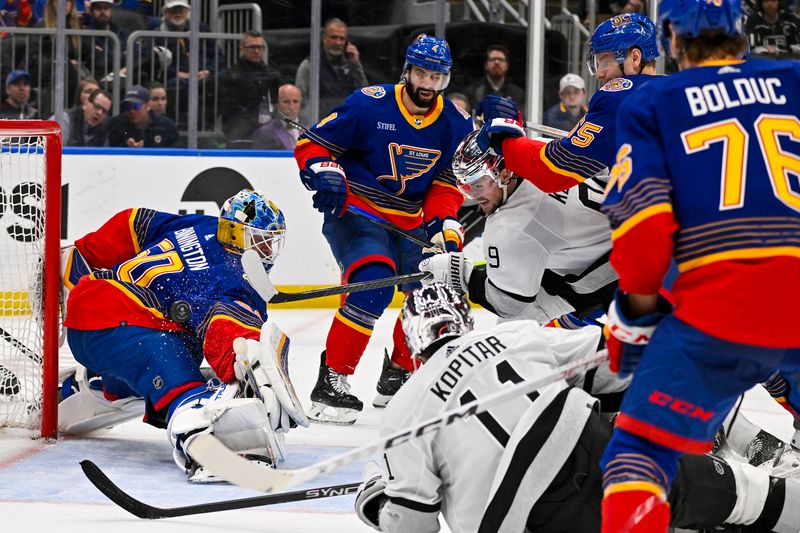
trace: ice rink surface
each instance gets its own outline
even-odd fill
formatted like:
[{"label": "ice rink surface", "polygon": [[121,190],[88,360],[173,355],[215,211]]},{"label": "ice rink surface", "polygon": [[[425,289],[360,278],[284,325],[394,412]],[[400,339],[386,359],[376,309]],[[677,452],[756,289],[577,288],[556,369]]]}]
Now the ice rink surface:
[{"label": "ice rink surface", "polygon": [[[258,495],[253,492],[228,485],[190,485],[174,464],[165,433],[136,420],[109,430],[98,431],[85,438],[65,438],[49,443],[20,436],[18,431],[0,429],[0,511],[2,530],[29,533],[60,531],[118,533],[139,531],[174,532],[230,531],[276,533],[347,532],[373,531],[357,519],[353,511],[354,495],[178,518],[144,521],[129,514],[109,501],[86,480],[78,464],[81,459],[90,459],[103,469],[116,484],[136,498],[156,507],[180,506]],[[390,346],[396,311],[391,311],[377,323],[374,335],[351,381],[354,393],[364,402],[365,408],[355,425],[344,427],[313,424],[309,429],[297,428],[287,435],[287,460],[279,466],[295,468],[316,462],[375,439],[382,411],[371,406],[381,368],[383,349]],[[317,377],[319,360],[334,310],[284,310],[274,307],[269,314],[291,339],[290,373],[299,397],[306,402]],[[744,409],[750,418],[783,439],[791,437],[791,419],[760,389],[748,394]],[[362,461],[298,487],[319,487],[360,481]],[[486,329],[494,323],[494,316],[480,310],[475,313],[476,329]],[[73,362],[66,345],[62,353],[62,368]]]}]

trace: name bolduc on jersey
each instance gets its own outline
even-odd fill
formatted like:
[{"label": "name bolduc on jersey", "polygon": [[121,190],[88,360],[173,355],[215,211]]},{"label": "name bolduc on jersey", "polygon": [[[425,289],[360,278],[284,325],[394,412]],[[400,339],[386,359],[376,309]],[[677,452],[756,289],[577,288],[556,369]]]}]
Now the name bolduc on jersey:
[{"label": "name bolduc on jersey", "polygon": [[456,185],[456,179],[451,169],[452,154],[459,143],[473,127],[471,119],[459,112],[450,101],[438,96],[433,107],[424,115],[411,115],[402,102],[403,85],[375,85],[358,90],[351,94],[341,106],[302,136],[295,152],[299,163],[319,154],[314,151],[320,147],[329,152],[344,169],[350,190],[349,202],[378,215],[405,229],[412,229],[421,225],[423,212],[426,218],[454,216],[463,198]]}]

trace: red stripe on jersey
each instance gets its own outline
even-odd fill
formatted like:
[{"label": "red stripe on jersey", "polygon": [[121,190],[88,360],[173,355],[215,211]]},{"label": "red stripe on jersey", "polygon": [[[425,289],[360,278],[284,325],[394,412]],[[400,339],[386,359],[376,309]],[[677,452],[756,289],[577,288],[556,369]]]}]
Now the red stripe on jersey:
[{"label": "red stripe on jersey", "polygon": [[673,235],[678,228],[672,212],[662,212],[642,220],[614,241],[610,259],[611,264],[619,275],[619,289],[625,292],[635,294],[654,294],[658,292],[671,261],[674,244]]},{"label": "red stripe on jersey", "polygon": [[110,268],[119,263],[132,257],[139,252],[138,244],[134,242],[131,228],[132,218],[135,214],[135,209],[127,209],[116,214],[98,229],[75,241],[75,245],[92,268]]},{"label": "red stripe on jersey", "polygon": [[331,152],[322,146],[304,138],[296,146],[294,150],[294,156],[300,170],[305,169],[308,160],[313,158],[322,157],[330,159],[333,159]]},{"label": "red stripe on jersey", "polygon": [[348,203],[356,206],[362,209],[394,224],[402,229],[411,230],[419,227],[422,223],[421,210],[415,213],[405,213],[398,210],[390,209],[382,209],[361,197],[354,194],[351,190],[348,194]]},{"label": "red stripe on jersey", "polygon": [[796,297],[800,278],[800,259],[787,256],[778,256],[768,258],[721,261],[699,267],[679,275],[672,289],[676,301],[675,316],[707,334],[732,342],[777,348],[800,348],[800,300]]},{"label": "red stripe on jersey", "polygon": [[439,183],[434,181],[428,189],[423,205],[423,216],[426,221],[432,220],[433,218],[438,217],[442,220],[448,217],[457,218],[457,213],[464,200],[463,194],[456,188],[448,184]]},{"label": "red stripe on jersey", "polygon": [[542,159],[542,150],[547,143],[538,140],[521,137],[503,139],[502,150],[506,168],[530,182],[544,192],[560,192],[579,184],[580,181],[569,175],[559,173],[550,168]]},{"label": "red stripe on jersey", "polygon": [[689,439],[634,418],[621,412],[615,419],[615,426],[625,430],[633,434],[674,450],[686,453],[699,454],[705,454],[711,450],[713,441],[701,441],[693,439]]},{"label": "red stripe on jersey", "polygon": [[233,349],[233,340],[239,337],[258,340],[260,332],[255,329],[242,326],[239,322],[227,319],[223,316],[219,316],[211,322],[206,331],[203,346],[203,352],[206,359],[221,381],[230,382],[235,379],[234,364],[236,355]]},{"label": "red stripe on jersey", "polygon": [[159,330],[169,330],[176,331],[185,330],[179,324],[157,315],[151,310],[127,295],[110,281],[93,279],[85,275],[70,293],[68,300],[69,312],[64,324],[66,327],[82,330],[96,330],[117,327],[124,323],[131,326],[139,326]]}]

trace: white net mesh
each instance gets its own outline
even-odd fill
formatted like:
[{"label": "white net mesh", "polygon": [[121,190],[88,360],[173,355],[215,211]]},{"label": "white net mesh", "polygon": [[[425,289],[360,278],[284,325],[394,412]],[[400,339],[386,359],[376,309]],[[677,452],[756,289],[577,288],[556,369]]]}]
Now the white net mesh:
[{"label": "white net mesh", "polygon": [[45,137],[0,137],[0,426],[38,428],[41,424],[42,402],[42,358],[43,350],[42,289],[42,267],[44,259],[45,180]]}]

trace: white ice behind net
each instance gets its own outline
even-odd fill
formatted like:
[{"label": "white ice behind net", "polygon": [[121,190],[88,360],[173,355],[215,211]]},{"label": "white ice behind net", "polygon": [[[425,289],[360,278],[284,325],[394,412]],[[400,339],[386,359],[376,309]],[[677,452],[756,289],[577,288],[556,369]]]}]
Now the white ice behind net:
[{"label": "white ice behind net", "polygon": [[43,322],[41,312],[42,265],[44,256],[45,178],[45,162],[44,137],[0,137],[0,427],[6,426],[36,429],[41,426],[42,386]]}]

